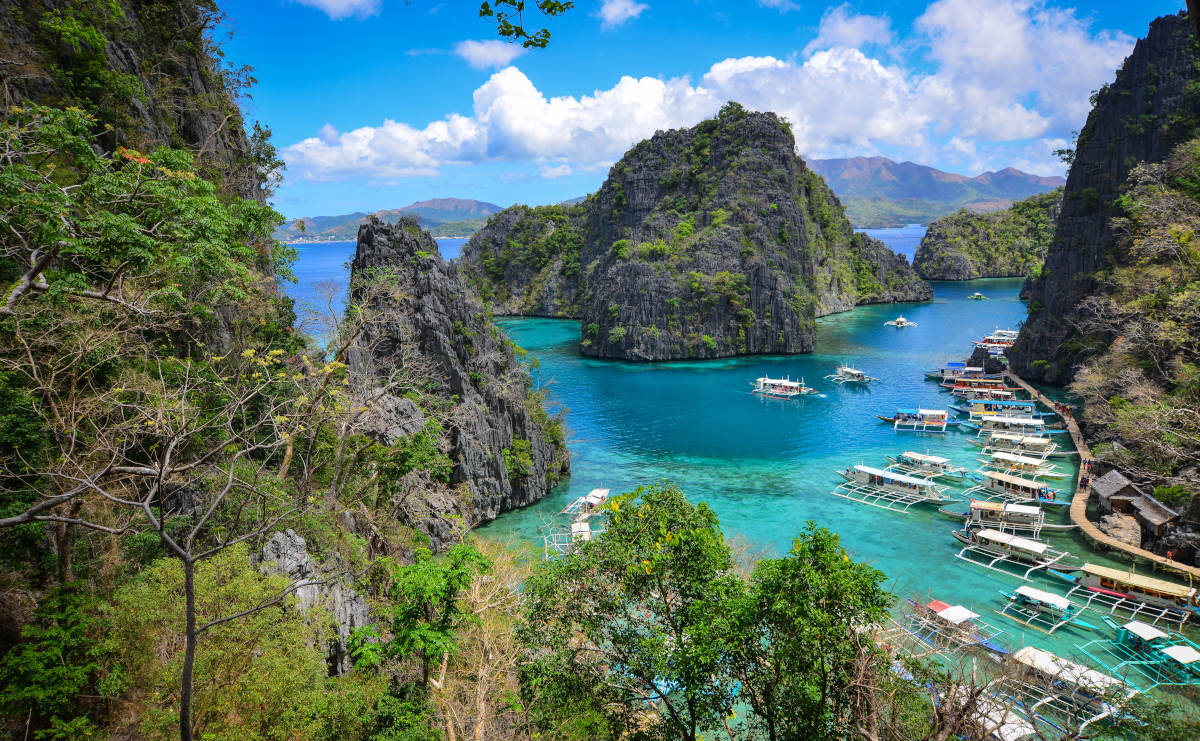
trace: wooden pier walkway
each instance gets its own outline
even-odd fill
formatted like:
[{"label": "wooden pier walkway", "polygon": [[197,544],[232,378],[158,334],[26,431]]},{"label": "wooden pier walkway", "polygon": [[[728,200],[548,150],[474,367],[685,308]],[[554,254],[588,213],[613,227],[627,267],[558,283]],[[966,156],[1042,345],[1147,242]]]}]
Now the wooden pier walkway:
[{"label": "wooden pier walkway", "polygon": [[[1143,549],[1118,541],[1100,530],[1087,516],[1087,507],[1090,494],[1092,477],[1088,472],[1088,463],[1095,461],[1078,425],[1072,414],[1068,411],[1062,417],[1080,456],[1079,474],[1076,489],[1070,507],[1070,520],[1086,535],[1095,542],[1108,548],[1119,550],[1150,562],[1159,568],[1174,571],[1193,579],[1200,579],[1200,569],[1183,564]],[[1056,409],[1055,403],[1020,377],[1009,371],[1004,375],[1048,408]]]}]

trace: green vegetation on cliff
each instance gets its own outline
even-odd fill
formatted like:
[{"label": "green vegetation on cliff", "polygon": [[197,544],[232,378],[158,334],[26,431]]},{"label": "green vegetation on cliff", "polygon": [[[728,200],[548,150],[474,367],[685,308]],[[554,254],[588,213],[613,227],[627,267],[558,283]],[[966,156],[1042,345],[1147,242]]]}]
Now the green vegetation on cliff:
[{"label": "green vegetation on cliff", "polygon": [[1200,491],[1200,398],[1200,138],[1178,146],[1164,163],[1144,164],[1134,168],[1116,205],[1123,215],[1113,218],[1112,229],[1119,236],[1113,262],[1091,276],[1098,288],[1083,303],[1076,341],[1089,358],[1077,371],[1071,390],[1085,399],[1084,421],[1100,442],[1094,452],[1131,472],[1164,485],[1184,487],[1171,497],[1178,506]]},{"label": "green vegetation on cliff", "polygon": [[514,207],[498,214],[464,247],[462,265],[498,313],[581,318],[581,351],[589,355],[640,360],[699,358],[770,352],[790,353],[811,351],[816,317],[865,303],[930,299],[929,287],[913,273],[907,261],[876,241],[854,233],[840,203],[821,178],[794,155],[794,140],[787,123],[771,113],[752,113],[730,102],[716,116],[690,129],[661,132],[635,145],[613,166],[602,188],[579,205],[538,208]]},{"label": "green vegetation on cliff", "polygon": [[1007,209],[989,213],[974,213],[964,210],[938,219],[929,226],[914,257],[914,269],[924,278],[930,280],[966,280],[991,277],[1027,277],[1040,269],[1054,234],[1056,217],[1062,201],[1062,187],[1050,192],[1019,201]]}]

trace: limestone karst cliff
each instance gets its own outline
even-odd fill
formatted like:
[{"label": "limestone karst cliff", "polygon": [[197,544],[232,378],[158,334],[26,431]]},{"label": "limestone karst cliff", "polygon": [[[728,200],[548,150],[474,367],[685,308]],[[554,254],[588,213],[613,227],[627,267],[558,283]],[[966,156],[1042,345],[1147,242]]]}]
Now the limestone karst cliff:
[{"label": "limestone karst cliff", "polygon": [[1055,221],[1061,206],[1062,188],[1020,201],[1001,211],[978,213],[961,210],[935,220],[928,228],[914,257],[913,266],[919,275],[928,280],[967,280],[979,278],[1026,277],[1040,270],[1055,229]]},{"label": "limestone karst cliff", "polygon": [[399,515],[430,536],[436,547],[450,541],[461,529],[494,519],[501,512],[533,503],[545,495],[570,468],[561,423],[544,412],[541,398],[530,389],[530,378],[515,356],[515,346],[503,336],[482,303],[464,282],[458,267],[441,260],[435,241],[409,217],[392,225],[373,218],[360,228],[356,252],[351,267],[351,302],[380,317],[368,324],[350,361],[351,372],[370,378],[401,378],[401,388],[420,388],[423,395],[397,393],[378,404],[380,411],[370,423],[374,435],[388,444],[425,434],[450,461],[449,471],[430,464],[405,473]]},{"label": "limestone karst cliff", "polygon": [[771,113],[749,113],[736,104],[728,104],[719,115],[692,128],[660,132],[634,146],[611,170],[603,186],[579,205],[535,208],[515,207],[498,214],[464,247],[462,263],[479,291],[501,313],[580,318],[582,352],[590,356],[638,360],[668,360],[762,353],[798,353],[812,351],[816,317],[867,303],[928,300],[933,295],[904,259],[876,240],[854,233],[837,198],[794,152],[795,143],[788,124]]},{"label": "limestone karst cliff", "polygon": [[1200,92],[1194,33],[1186,15],[1180,14],[1153,20],[1145,37],[1139,40],[1112,82],[1096,92],[1094,107],[1079,135],[1063,198],[1062,210],[1042,270],[1030,287],[1030,315],[1009,357],[1015,370],[1028,378],[1054,383],[1068,383],[1082,357],[1107,343],[1081,343],[1081,302],[1101,289],[1097,273],[1123,261],[1110,220],[1121,213],[1117,200],[1131,170],[1142,162],[1162,162],[1175,145],[1190,137],[1200,119]]}]

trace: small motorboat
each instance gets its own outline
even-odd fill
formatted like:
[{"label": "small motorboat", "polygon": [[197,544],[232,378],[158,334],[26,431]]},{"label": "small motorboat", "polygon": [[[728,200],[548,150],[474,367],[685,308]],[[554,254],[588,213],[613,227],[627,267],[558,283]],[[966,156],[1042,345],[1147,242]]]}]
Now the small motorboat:
[{"label": "small motorboat", "polygon": [[898,328],[909,327],[913,327],[917,326],[917,323],[906,319],[902,314],[895,319],[884,322],[884,326],[893,326]]},{"label": "small motorboat", "polygon": [[987,300],[988,297],[978,292],[970,294],[967,298],[970,300]]}]

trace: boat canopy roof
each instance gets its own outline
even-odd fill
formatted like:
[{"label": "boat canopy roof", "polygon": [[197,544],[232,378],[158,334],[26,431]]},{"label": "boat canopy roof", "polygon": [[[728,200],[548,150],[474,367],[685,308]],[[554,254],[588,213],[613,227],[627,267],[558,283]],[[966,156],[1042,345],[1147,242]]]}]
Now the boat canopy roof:
[{"label": "boat canopy roof", "polygon": [[1030,505],[1011,503],[1006,503],[1004,507],[1005,512],[1033,516],[1039,516],[1042,512],[1041,508],[1035,505]]},{"label": "boat canopy roof", "polygon": [[982,391],[986,390],[992,398],[972,398],[967,400],[968,403],[978,404],[979,403],[989,403],[1006,402],[1009,400],[1005,397],[1012,397],[1015,392],[1000,389],[976,389]]},{"label": "boat canopy roof", "polygon": [[584,521],[571,522],[571,531],[573,535],[590,535],[590,526],[588,522]]},{"label": "boat canopy roof", "polygon": [[921,461],[940,465],[951,462],[949,458],[937,456],[910,451],[905,451],[901,457],[913,460]]},{"label": "boat canopy roof", "polygon": [[991,416],[984,419],[984,423],[999,424],[1003,424],[1019,426],[1027,426],[1036,428],[1040,428],[1044,426],[1044,420],[1037,418],[1021,418],[998,416]]},{"label": "boat canopy roof", "polygon": [[1030,586],[1021,586],[1016,589],[1016,593],[1025,597],[1051,606],[1056,608],[1065,610],[1071,607],[1071,602],[1064,597]]},{"label": "boat canopy roof", "polygon": [[595,506],[601,503],[607,499],[610,490],[606,488],[598,488],[593,490],[586,495],[585,500],[590,506]]},{"label": "boat canopy roof", "polygon": [[1076,663],[1059,657],[1045,650],[1032,646],[1025,646],[1012,654],[1012,659],[1032,669],[1046,677],[1065,682],[1081,687],[1104,690],[1122,687],[1122,682],[1109,676]]},{"label": "boat canopy roof", "polygon": [[1195,588],[1160,579],[1089,563],[1085,563],[1082,568],[1083,572],[1102,578],[1179,598],[1191,598],[1196,592]]},{"label": "boat canopy roof", "polygon": [[965,368],[965,363],[963,362],[952,361],[946,363],[944,367],[950,369],[954,369]]},{"label": "boat canopy roof", "polygon": [[996,461],[1003,461],[1016,464],[1041,466],[1044,462],[1039,459],[1019,455],[1007,452],[999,451],[991,453],[992,459]]},{"label": "boat canopy roof", "polygon": [[1004,503],[1000,502],[977,500],[972,499],[969,505],[970,509],[985,511],[1002,512],[1004,509]]},{"label": "boat canopy roof", "polygon": [[989,529],[982,529],[977,533],[978,538],[1008,545],[1013,548],[1040,555],[1050,548],[1047,544],[1017,536],[1013,534]]},{"label": "boat canopy roof", "polygon": [[1191,664],[1200,661],[1200,652],[1191,646],[1183,645],[1173,645],[1162,649],[1161,652],[1181,664]]},{"label": "boat canopy roof", "polygon": [[1040,482],[1030,480],[1004,473],[991,471],[981,471],[981,475],[993,480],[1002,482],[1022,488],[1042,490],[1047,489],[1047,485]]},{"label": "boat canopy roof", "polygon": [[[991,405],[998,405],[1006,407],[1036,407],[1036,402],[1027,400],[1005,399],[993,399],[973,398],[968,400],[968,403],[974,404]],[[1014,392],[1002,391],[996,391],[992,393],[1011,396]]]},{"label": "boat canopy roof", "polygon": [[979,615],[960,605],[953,605],[936,611],[940,618],[952,624],[957,625],[972,620],[979,617]]},{"label": "boat canopy roof", "polygon": [[1036,447],[1047,447],[1054,442],[1050,438],[1033,436],[1026,436],[1000,432],[996,432],[991,435],[991,440],[1003,440],[1021,445]]},{"label": "boat canopy roof", "polygon": [[773,385],[787,387],[794,387],[798,388],[803,386],[803,382],[792,381],[788,379],[774,379],[767,377],[761,377],[755,380],[761,385]]},{"label": "boat canopy roof", "polygon": [[910,476],[869,466],[859,464],[854,466],[855,470],[872,475],[878,476],[895,482],[916,485],[924,487],[931,487],[935,485],[927,479]]},{"label": "boat canopy roof", "polygon": [[1146,641],[1150,641],[1167,638],[1168,634],[1153,626],[1134,619],[1122,626],[1131,633]]}]

